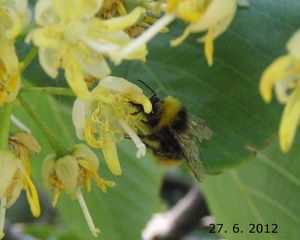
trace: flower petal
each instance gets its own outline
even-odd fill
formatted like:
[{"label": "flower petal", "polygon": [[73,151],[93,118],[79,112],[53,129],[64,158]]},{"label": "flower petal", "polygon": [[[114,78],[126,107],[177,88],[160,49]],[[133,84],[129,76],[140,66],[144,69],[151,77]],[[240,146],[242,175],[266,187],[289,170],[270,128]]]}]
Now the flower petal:
[{"label": "flower petal", "polygon": [[[213,0],[208,7],[205,12],[203,16],[200,17],[199,20],[191,24],[189,27],[192,32],[195,32],[204,31],[213,26],[219,25],[218,23],[223,21],[225,20],[227,24],[225,25],[228,26],[229,24],[227,23],[229,18],[230,19],[229,23],[231,22],[236,11],[236,0]],[[227,27],[224,29],[224,27],[222,28],[225,30]]]},{"label": "flower petal", "polygon": [[144,13],[146,12],[144,8],[138,7],[135,8],[135,9],[128,14],[123,16],[117,17],[112,18],[108,20],[101,21],[101,24],[103,24],[103,28],[108,31],[116,31],[123,30],[133,25],[139,20],[140,20]]},{"label": "flower petal", "polygon": [[86,20],[91,18],[100,10],[103,0],[88,0],[90,1],[82,0],[73,1],[67,0],[52,0],[55,11],[58,15],[62,21],[82,20]]},{"label": "flower petal", "polygon": [[58,159],[55,163],[55,171],[59,180],[62,182],[65,191],[69,194],[76,194],[78,187],[79,167],[77,161],[74,156],[67,155],[62,158]]},{"label": "flower petal", "polygon": [[35,29],[26,36],[25,42],[28,43],[31,41],[33,41],[35,45],[39,47],[40,48],[49,48],[57,51],[58,50],[62,48],[64,43],[60,38],[61,37],[61,33],[59,28],[43,27],[45,28],[39,28]]},{"label": "flower petal", "polygon": [[152,109],[152,105],[149,99],[144,95],[143,95],[142,91],[139,87],[132,83],[122,78],[115,77],[111,76],[110,76],[103,79],[99,82],[98,87],[101,87],[109,90],[110,91],[114,92],[117,94],[122,95],[128,99],[128,100],[133,102],[139,104],[143,105],[144,110],[146,113],[150,113]]},{"label": "flower petal", "polygon": [[27,199],[29,203],[31,210],[32,213],[34,217],[39,217],[41,212],[40,207],[38,195],[37,191],[33,183],[27,174],[28,173],[24,173],[24,180]]},{"label": "flower petal", "polygon": [[121,94],[125,92],[130,92],[132,91],[142,93],[142,89],[140,88],[136,85],[122,78],[111,76],[109,76],[99,81],[98,87],[102,87],[115,92],[119,94],[121,93]]},{"label": "flower petal", "polygon": [[110,134],[106,134],[105,139],[105,141],[103,141],[103,145],[102,149],[104,156],[105,159],[111,172],[115,175],[121,175],[122,172],[121,169],[118,157],[116,146],[115,142],[114,142],[112,137]]},{"label": "flower petal", "polygon": [[22,184],[22,180],[20,179],[19,179],[15,181],[12,181],[12,183],[7,191],[6,196],[7,201],[6,204],[6,208],[10,208],[16,201],[19,197],[23,188]]},{"label": "flower petal", "polygon": [[39,57],[40,63],[43,68],[48,75],[53,78],[56,78],[58,74],[58,68],[60,64],[60,60],[58,55],[58,51],[56,49],[46,48],[41,47],[39,50]]},{"label": "flower petal", "polygon": [[292,94],[290,99],[285,107],[282,117],[279,130],[279,134],[280,146],[283,152],[287,152],[290,148],[293,142],[297,128],[299,124],[300,114],[300,90],[296,89]]},{"label": "flower petal", "polygon": [[5,68],[5,71],[10,75],[17,74],[15,73],[19,72],[19,63],[18,58],[16,54],[15,48],[13,42],[2,37],[0,37],[0,52],[1,50],[0,62],[2,62]]},{"label": "flower petal", "polygon": [[299,61],[300,61],[300,30],[297,30],[290,39],[287,44],[287,48],[290,55],[291,55]]},{"label": "flower petal", "polygon": [[63,59],[63,67],[64,65],[66,79],[69,85],[76,95],[80,98],[85,99],[87,100],[90,96],[90,92],[88,89],[87,85],[84,80],[84,75],[81,67],[80,64],[76,58],[75,59],[74,53],[70,53],[68,56]]},{"label": "flower petal", "polygon": [[16,37],[21,30],[22,29],[22,25],[21,20],[17,14],[17,12],[13,9],[8,6],[0,6],[0,11],[1,25],[0,29],[3,34],[4,32],[5,37],[9,39],[12,39]]},{"label": "flower petal", "polygon": [[286,103],[289,99],[290,97],[290,93],[291,87],[295,79],[295,76],[290,76],[292,77],[286,78],[276,82],[275,85],[275,92],[277,100],[282,104]]},{"label": "flower petal", "polygon": [[35,6],[35,18],[37,23],[42,26],[59,23],[60,19],[59,15],[57,14],[53,5],[53,1],[51,0],[38,0]]},{"label": "flower petal", "polygon": [[213,34],[211,29],[209,29],[206,35],[205,41],[205,45],[204,49],[206,58],[207,61],[209,66],[212,66],[213,62],[213,49],[214,51],[213,44],[213,38],[212,34]]},{"label": "flower petal", "polygon": [[53,188],[51,184],[50,183],[51,176],[55,175],[55,164],[56,156],[55,154],[51,154],[46,157],[43,162],[41,172],[43,183],[47,190],[53,190]]},{"label": "flower petal", "polygon": [[171,41],[171,46],[175,46],[173,47],[180,45],[189,35],[191,33],[189,28],[188,27],[186,28],[185,29],[182,35],[175,39]]},{"label": "flower petal", "polygon": [[86,75],[90,75],[98,79],[101,79],[107,76],[111,73],[111,71],[106,61],[103,56],[95,52],[90,50],[91,51],[82,52],[84,51],[78,51],[77,55],[83,70]]},{"label": "flower petal", "polygon": [[84,159],[88,162],[92,169],[97,172],[97,170],[99,166],[99,160],[97,156],[89,147],[84,144],[76,144],[74,148],[73,155],[77,158]]},{"label": "flower petal", "polygon": [[266,103],[271,101],[272,93],[272,88],[274,84],[278,81],[288,78],[292,71],[288,68],[291,64],[291,58],[288,54],[284,56],[280,57],[277,59],[270,65],[265,69],[263,73],[261,78],[259,87],[260,93]]},{"label": "flower petal", "polygon": [[72,113],[72,118],[73,124],[75,128],[77,137],[81,140],[85,139],[84,138],[84,133],[86,122],[87,117],[91,114],[91,103],[86,101],[81,100],[78,98],[74,101]]},{"label": "flower petal", "polygon": [[13,134],[12,135],[15,139],[16,137],[17,142],[23,145],[30,151],[35,154],[39,154],[41,150],[41,148],[37,141],[36,140],[30,133],[24,131],[20,131]]},{"label": "flower petal", "polygon": [[9,186],[17,170],[17,168],[19,165],[19,161],[14,155],[14,154],[8,151],[5,151],[1,150],[0,153],[0,164],[1,162],[0,169],[0,173],[1,171],[0,178],[0,198],[2,198],[4,196],[5,192]]}]

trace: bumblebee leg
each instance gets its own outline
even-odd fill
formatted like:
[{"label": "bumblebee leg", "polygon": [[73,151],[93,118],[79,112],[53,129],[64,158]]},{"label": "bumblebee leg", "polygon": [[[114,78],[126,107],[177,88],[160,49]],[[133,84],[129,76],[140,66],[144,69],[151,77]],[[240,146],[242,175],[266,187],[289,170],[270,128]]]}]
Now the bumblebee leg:
[{"label": "bumblebee leg", "polygon": [[137,111],[136,111],[130,114],[132,115],[136,115],[142,112],[143,110],[143,106],[141,104],[137,104],[133,102],[129,102],[130,105],[134,107]]},{"label": "bumblebee leg", "polygon": [[130,114],[133,115],[133,116],[138,114],[142,112],[140,109],[139,111],[137,111]]}]

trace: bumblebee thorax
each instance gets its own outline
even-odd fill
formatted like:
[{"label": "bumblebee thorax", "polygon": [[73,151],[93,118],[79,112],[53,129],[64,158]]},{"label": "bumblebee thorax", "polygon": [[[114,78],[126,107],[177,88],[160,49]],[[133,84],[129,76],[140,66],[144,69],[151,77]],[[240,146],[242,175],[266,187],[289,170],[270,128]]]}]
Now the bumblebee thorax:
[{"label": "bumblebee thorax", "polygon": [[158,130],[159,129],[172,124],[176,118],[177,114],[181,111],[182,107],[180,101],[173,97],[169,96],[164,100],[163,100],[159,106],[158,113],[159,111],[160,119],[157,126]]}]

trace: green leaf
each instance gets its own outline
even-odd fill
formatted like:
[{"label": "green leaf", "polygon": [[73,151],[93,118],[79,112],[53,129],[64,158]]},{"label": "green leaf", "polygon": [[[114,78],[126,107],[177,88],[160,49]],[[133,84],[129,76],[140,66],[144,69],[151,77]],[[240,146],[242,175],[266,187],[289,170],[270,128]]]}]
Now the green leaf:
[{"label": "green leaf", "polygon": [[[227,234],[221,233],[227,239],[235,240],[282,239],[297,240],[299,235],[296,230],[300,224],[300,210],[299,206],[300,190],[300,176],[299,171],[300,167],[299,154],[299,150],[295,150],[284,156],[278,148],[278,144],[274,143],[262,151],[258,151],[256,157],[252,160],[235,169],[226,172],[221,175],[208,177],[202,187],[211,210],[215,218],[216,223],[224,224],[224,230],[227,230]],[[268,224],[270,232],[274,229],[273,223],[278,225],[277,231],[278,233],[248,233],[251,228],[250,224],[262,224],[264,227],[264,232],[267,231],[265,225]],[[243,233],[233,233],[232,228],[234,224],[238,224]],[[299,137],[295,144],[300,144]]]},{"label": "green leaf", "polygon": [[49,240],[81,240],[76,235],[66,231],[67,230],[62,227],[56,227],[52,225],[48,225],[44,224],[42,225],[38,224],[40,225],[29,226],[25,226],[24,232],[29,235],[34,237],[38,239]]}]

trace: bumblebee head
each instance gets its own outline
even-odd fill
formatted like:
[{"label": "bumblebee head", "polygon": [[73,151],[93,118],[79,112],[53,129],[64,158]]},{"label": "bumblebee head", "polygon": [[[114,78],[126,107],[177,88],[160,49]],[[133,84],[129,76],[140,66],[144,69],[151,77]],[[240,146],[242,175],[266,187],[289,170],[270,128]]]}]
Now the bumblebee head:
[{"label": "bumblebee head", "polygon": [[150,98],[150,101],[152,105],[152,112],[150,113],[155,113],[157,112],[162,101],[159,97],[156,96],[156,94],[154,95]]},{"label": "bumblebee head", "polygon": [[138,81],[148,88],[153,94],[153,96],[149,99],[152,105],[152,110],[150,114],[153,114],[157,112],[162,101],[159,97],[158,98],[156,93],[151,87],[141,80],[136,80]]}]

